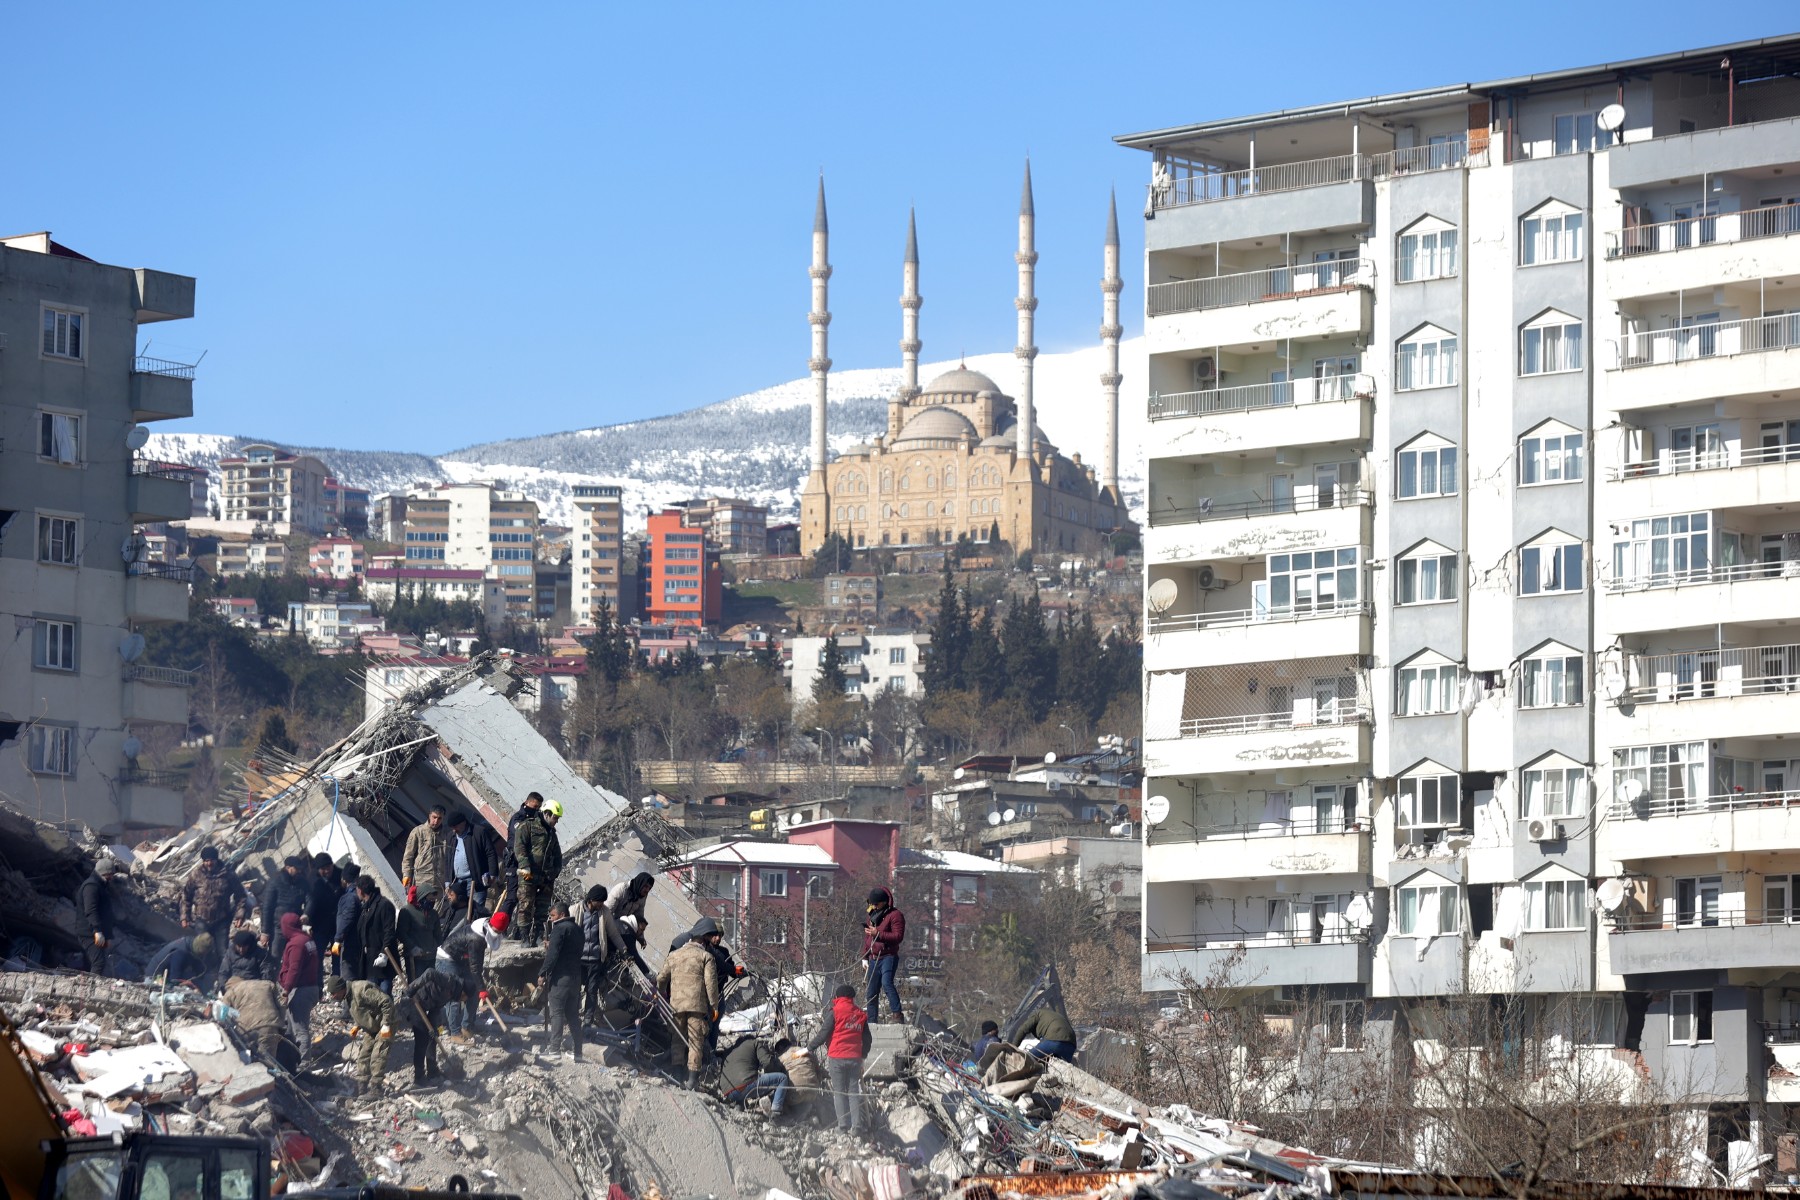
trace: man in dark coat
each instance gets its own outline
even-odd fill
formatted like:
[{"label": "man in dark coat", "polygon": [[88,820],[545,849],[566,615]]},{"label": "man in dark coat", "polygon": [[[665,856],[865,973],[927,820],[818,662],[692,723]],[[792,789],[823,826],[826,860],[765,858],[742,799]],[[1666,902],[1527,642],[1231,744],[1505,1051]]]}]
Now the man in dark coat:
[{"label": "man in dark coat", "polygon": [[409,902],[396,914],[394,936],[404,957],[403,965],[409,979],[416,979],[421,973],[434,967],[437,952],[443,936],[442,925],[433,906],[434,897],[429,897],[415,889],[410,889]]},{"label": "man in dark coat", "polygon": [[303,915],[310,895],[310,882],[303,876],[310,860],[298,855],[291,855],[285,859],[283,867],[267,883],[264,890],[261,911],[262,944],[268,948],[276,936],[280,916],[290,912]]},{"label": "man in dark coat", "polygon": [[458,984],[449,974],[429,968],[403,988],[398,990],[394,1006],[398,1016],[410,1026],[414,1040],[413,1051],[414,1087],[425,1087],[441,1077],[437,1056],[437,1029],[442,1019],[442,1008],[458,993]]},{"label": "man in dark coat", "polygon": [[534,944],[543,935],[547,906],[563,867],[563,855],[556,829],[562,814],[562,806],[557,800],[545,803],[537,820],[522,823],[519,828],[518,843],[515,851],[519,894],[516,915],[523,930],[521,939]]},{"label": "man in dark coat", "polygon": [[722,1099],[729,1103],[744,1105],[764,1096],[771,1096],[771,1115],[780,1116],[784,1111],[788,1080],[777,1053],[754,1037],[745,1037],[727,1053],[722,1063],[720,1086]]},{"label": "man in dark coat", "polygon": [[[535,791],[528,794],[521,806],[509,819],[506,834],[506,843],[501,856],[501,868],[505,876],[506,887],[500,908],[510,916],[514,913],[518,899],[518,854],[520,829],[524,824],[538,820],[544,801],[543,795]],[[515,925],[513,937],[522,937],[522,931]]]},{"label": "man in dark coat", "polygon": [[319,947],[328,947],[335,928],[337,905],[342,893],[339,871],[329,855],[321,853],[312,858],[313,878],[309,885],[309,892],[304,914],[304,920]]},{"label": "man in dark coat", "polygon": [[447,876],[464,896],[472,894],[475,907],[485,908],[488,888],[497,871],[492,832],[485,822],[475,823],[466,812],[459,811],[450,819],[451,839],[449,848]]},{"label": "man in dark coat", "polygon": [[343,870],[345,886],[336,904],[335,924],[330,952],[334,958],[334,973],[345,978],[354,978],[353,967],[360,959],[360,937],[358,923],[360,912],[360,900],[356,885],[362,872],[355,864],[349,864]]},{"label": "man in dark coat", "polygon": [[1015,1035],[1019,1043],[1031,1038],[1039,1039],[1028,1053],[1043,1060],[1053,1056],[1073,1063],[1077,1047],[1075,1031],[1065,1015],[1053,1008],[1046,1006],[1033,1011]]},{"label": "man in dark coat", "polygon": [[166,972],[170,983],[194,986],[208,970],[214,945],[213,935],[203,931],[195,934],[174,939],[164,945],[146,968],[145,981],[154,982]]},{"label": "man in dark coat", "polygon": [[229,947],[224,953],[218,975],[220,987],[226,987],[234,980],[275,981],[278,963],[259,943],[255,931],[244,929],[233,934]]},{"label": "man in dark coat", "polygon": [[114,891],[124,874],[119,862],[109,856],[100,859],[78,889],[76,898],[78,910],[87,935],[83,946],[89,971],[96,974],[109,974],[109,950],[115,938]]},{"label": "man in dark coat", "polygon": [[567,1027],[573,1059],[580,1062],[582,1057],[582,1029],[578,1012],[581,992],[582,929],[571,917],[567,903],[559,899],[551,902],[549,912],[550,925],[540,984],[547,984],[546,1017],[547,1032],[546,1049],[553,1053],[562,1046],[563,1027]]},{"label": "man in dark coat", "polygon": [[209,845],[201,850],[199,864],[184,883],[180,908],[183,929],[196,927],[212,934],[215,943],[222,946],[228,940],[234,920],[246,920],[251,910],[250,900],[234,870],[222,860],[217,847]]},{"label": "man in dark coat", "polygon": [[395,939],[395,906],[381,894],[373,876],[365,875],[359,878],[357,886],[359,909],[357,924],[357,955],[353,963],[353,977],[375,983],[386,991],[392,979],[392,965],[388,960],[388,949]]}]

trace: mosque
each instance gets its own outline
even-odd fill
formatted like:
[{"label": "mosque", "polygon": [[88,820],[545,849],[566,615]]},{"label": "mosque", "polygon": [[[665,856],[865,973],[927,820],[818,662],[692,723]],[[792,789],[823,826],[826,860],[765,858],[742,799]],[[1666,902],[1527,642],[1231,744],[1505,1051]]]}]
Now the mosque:
[{"label": "mosque", "polygon": [[811,371],[815,387],[811,418],[811,466],[800,496],[801,551],[811,554],[834,532],[856,547],[929,545],[953,542],[965,534],[978,545],[1001,539],[1015,550],[1102,553],[1107,535],[1131,525],[1118,483],[1119,299],[1121,287],[1116,203],[1109,211],[1104,257],[1102,342],[1106,352],[1098,396],[1107,417],[1098,473],[1080,454],[1062,455],[1034,420],[1035,219],[1030,170],[1027,162],[1019,218],[1016,360],[1020,371],[1015,398],[984,374],[961,367],[918,386],[920,275],[916,228],[910,215],[903,271],[903,382],[889,404],[886,432],[831,459],[827,450],[828,332],[829,235],[823,179],[819,188],[812,242]]}]

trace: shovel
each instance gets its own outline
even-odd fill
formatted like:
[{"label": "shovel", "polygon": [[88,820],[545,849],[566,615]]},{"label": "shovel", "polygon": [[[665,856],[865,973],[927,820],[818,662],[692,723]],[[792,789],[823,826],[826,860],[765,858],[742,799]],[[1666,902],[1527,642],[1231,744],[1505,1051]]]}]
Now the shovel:
[{"label": "shovel", "polygon": [[[387,951],[401,984],[409,988],[408,999],[428,1032],[422,1036],[432,1037],[435,1043],[440,1069],[447,1079],[459,1082],[467,1077],[466,1068],[445,1037],[438,1036],[436,1024],[418,1001],[410,995],[410,982],[401,959],[397,955],[394,944],[390,943]],[[422,1035],[415,1033],[415,1038]]]}]

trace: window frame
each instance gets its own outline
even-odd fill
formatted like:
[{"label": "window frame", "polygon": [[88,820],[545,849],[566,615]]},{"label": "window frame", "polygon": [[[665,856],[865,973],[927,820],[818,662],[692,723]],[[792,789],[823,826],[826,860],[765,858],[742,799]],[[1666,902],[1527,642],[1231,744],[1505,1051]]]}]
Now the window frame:
[{"label": "window frame", "polygon": [[[76,674],[79,670],[79,623],[73,618],[34,616],[33,621],[32,669],[62,674]],[[52,655],[51,630],[57,630],[56,647],[60,654]],[[62,657],[66,662],[51,661]]]},{"label": "window frame", "polygon": [[[1588,226],[1585,211],[1558,200],[1550,200],[1521,216],[1518,223],[1519,248],[1516,265],[1523,268],[1584,261],[1587,255]],[[1572,244],[1574,252],[1552,257],[1536,257],[1536,251],[1546,244],[1555,246],[1559,251]],[[1557,227],[1546,242],[1547,226],[1552,220]],[[1571,217],[1574,223],[1573,233],[1569,228]],[[1534,231],[1529,228],[1534,224],[1539,227]]]},{"label": "window frame", "polygon": [[1363,1046],[1363,1033],[1366,1020],[1366,1004],[1360,999],[1325,1000],[1324,1007],[1326,1048],[1329,1052],[1362,1050]]},{"label": "window frame", "polygon": [[[1395,452],[1394,489],[1396,500],[1430,499],[1456,496],[1460,490],[1460,452],[1456,445],[1436,435],[1427,434],[1414,439]],[[1434,490],[1421,490],[1426,455],[1431,456],[1431,476]],[[1410,476],[1411,490],[1406,490]]]},{"label": "window frame", "polygon": [[[1460,827],[1462,811],[1459,774],[1440,770],[1432,772],[1410,772],[1397,780],[1394,798],[1397,827],[1403,829],[1450,829]],[[1420,820],[1422,797],[1428,782],[1435,793],[1432,803],[1436,810],[1437,820]],[[1450,793],[1450,811],[1446,817],[1444,791],[1447,785]],[[1411,784],[1411,796],[1407,794]]]},{"label": "window frame", "polygon": [[[1460,886],[1442,877],[1426,872],[1395,888],[1393,936],[1427,938],[1460,934]],[[1433,930],[1419,930],[1417,921],[1424,910],[1423,898],[1425,893],[1435,893],[1438,897],[1438,913],[1437,928]],[[1445,893],[1449,894],[1450,905],[1445,907]],[[1416,897],[1409,906],[1408,895]],[[1446,911],[1450,919],[1445,920]]]},{"label": "window frame", "polygon": [[[1440,715],[1456,712],[1459,705],[1463,674],[1461,664],[1443,659],[1438,655],[1428,652],[1417,656],[1395,668],[1394,716],[1398,718],[1417,716]],[[1409,709],[1406,701],[1409,691],[1409,682],[1416,688],[1424,689],[1420,694],[1429,701],[1434,697],[1443,707]]]},{"label": "window frame", "polygon": [[950,878],[952,902],[957,905],[974,905],[979,903],[980,887],[980,879],[979,875],[953,874]]},{"label": "window frame", "polygon": [[[1528,932],[1577,932],[1589,928],[1588,906],[1589,890],[1586,878],[1549,877],[1524,880],[1522,899],[1524,914],[1523,931]],[[1563,918],[1563,924],[1549,924],[1552,888],[1562,896],[1558,902]],[[1579,914],[1578,923],[1568,924],[1572,914]],[[1535,905],[1532,898],[1535,893],[1537,898]]]},{"label": "window frame", "polygon": [[[41,405],[37,410],[38,421],[37,436],[37,461],[61,466],[80,467],[85,465],[87,444],[86,414],[83,410]],[[72,422],[73,455],[66,459],[56,452],[55,424],[58,419]]]},{"label": "window frame", "polygon": [[[1395,247],[1395,266],[1396,284],[1455,278],[1460,274],[1460,232],[1457,226],[1436,217],[1425,217],[1397,235]],[[1432,274],[1413,274],[1414,265],[1422,260],[1431,264]],[[1431,249],[1426,250],[1424,241],[1432,239]],[[1409,241],[1415,244],[1409,249],[1407,245]]]},{"label": "window frame", "polygon": [[[1518,346],[1517,373],[1520,378],[1532,378],[1548,375],[1579,373],[1585,369],[1586,360],[1584,322],[1565,313],[1547,313],[1520,327]],[[1529,366],[1535,334],[1537,366],[1534,370]],[[1552,345],[1551,331],[1555,331],[1554,349]],[[1554,357],[1556,365],[1548,365]]]},{"label": "window frame", "polygon": [[[1520,819],[1575,819],[1587,815],[1577,810],[1578,789],[1587,782],[1586,767],[1571,764],[1560,756],[1553,756],[1521,769],[1518,795]],[[1543,788],[1534,789],[1531,784],[1534,775],[1547,783],[1554,777],[1559,789],[1557,793],[1560,803],[1553,805],[1546,802],[1547,791]]]},{"label": "window frame", "polygon": [[[1519,708],[1532,710],[1583,706],[1586,701],[1586,654],[1566,652],[1567,648],[1558,646],[1527,655],[1520,663],[1520,677]],[[1531,682],[1534,676],[1546,681],[1559,674],[1563,681],[1559,689],[1563,698],[1559,700],[1541,701],[1533,699],[1534,688]],[[1561,664],[1556,670],[1552,670],[1550,664]],[[1534,673],[1533,667],[1542,663]]]},{"label": "window frame", "polygon": [[[78,760],[77,749],[77,728],[74,724],[52,721],[37,721],[32,723],[27,748],[27,770],[34,775],[52,778],[75,779]],[[51,748],[55,746],[55,763],[51,763]]]},{"label": "window frame", "polygon": [[[1713,1043],[1715,1015],[1713,989],[1672,990],[1669,994],[1669,1046],[1693,1046]],[[1685,1036],[1677,1032],[1684,1020],[1689,1027]]]},{"label": "window frame", "polygon": [[[40,359],[85,365],[89,339],[87,326],[88,308],[41,302],[38,329],[38,346]],[[66,347],[70,340],[68,335],[72,330],[76,353],[54,349],[59,342]],[[56,318],[70,318],[66,324],[59,323]]]},{"label": "window frame", "polygon": [[[1519,575],[1517,595],[1521,597],[1555,596],[1581,593],[1586,590],[1586,546],[1579,540],[1571,538],[1554,539],[1547,536],[1521,546],[1518,555]],[[1560,586],[1544,587],[1543,556],[1548,551],[1555,562],[1554,578]]]},{"label": "window frame", "polygon": [[765,868],[759,868],[758,892],[760,896],[771,898],[785,898],[788,893],[788,872],[786,868]]},{"label": "window frame", "polygon": [[[1442,548],[1435,543],[1429,543],[1399,557],[1395,572],[1395,606],[1410,607],[1424,605],[1454,603],[1460,600],[1461,581],[1461,553]],[[1433,568],[1429,573],[1434,582],[1433,595],[1425,597],[1423,584],[1427,577],[1426,564],[1432,564]],[[1406,598],[1409,576],[1412,582],[1413,599]]]},{"label": "window frame", "polygon": [[[1418,328],[1396,343],[1394,353],[1394,391],[1418,391],[1458,386],[1460,381],[1460,337],[1434,325],[1425,325]],[[1432,366],[1429,382],[1420,382],[1424,377],[1417,368],[1427,360]],[[1425,355],[1426,347],[1430,347],[1430,358]]]},{"label": "window frame", "polygon": [[[1518,440],[1518,485],[1522,487],[1537,487],[1584,481],[1587,449],[1585,432],[1558,424],[1539,426]],[[1553,478],[1544,466],[1552,461],[1551,455],[1555,456],[1557,474]],[[1554,450],[1549,449],[1550,443],[1557,443]],[[1537,478],[1527,478],[1527,474],[1536,474]]]},{"label": "window frame", "polygon": [[[37,520],[35,552],[37,564],[67,567],[80,567],[81,532],[82,518],[75,515],[38,511],[36,515]],[[60,541],[68,556],[64,558],[50,556],[50,551],[59,544],[53,533],[58,522],[67,526],[68,530]]]}]

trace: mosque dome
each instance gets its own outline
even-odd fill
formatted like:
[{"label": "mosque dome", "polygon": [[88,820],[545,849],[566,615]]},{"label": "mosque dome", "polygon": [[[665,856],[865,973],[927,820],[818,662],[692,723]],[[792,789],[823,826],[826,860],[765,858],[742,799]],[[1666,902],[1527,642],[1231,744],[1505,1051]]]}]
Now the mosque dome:
[{"label": "mosque dome", "polygon": [[895,441],[895,445],[918,442],[959,442],[966,438],[973,441],[976,433],[975,427],[962,415],[948,408],[933,406],[918,412],[908,420]]},{"label": "mosque dome", "polygon": [[962,366],[936,377],[921,390],[923,395],[977,395],[983,392],[1001,393],[1001,389],[990,377]]}]

